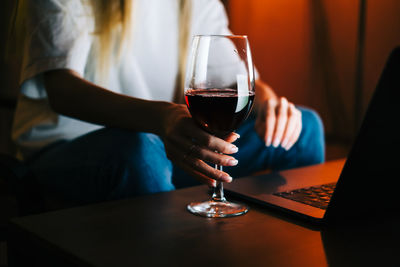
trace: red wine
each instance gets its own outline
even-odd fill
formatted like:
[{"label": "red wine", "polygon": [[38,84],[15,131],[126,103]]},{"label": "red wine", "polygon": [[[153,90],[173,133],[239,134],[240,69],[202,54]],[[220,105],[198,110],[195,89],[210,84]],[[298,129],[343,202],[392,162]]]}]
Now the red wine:
[{"label": "red wine", "polygon": [[185,97],[186,103],[191,114],[194,119],[203,129],[216,136],[223,137],[227,135],[239,127],[240,124],[246,119],[252,108],[255,96],[254,92],[248,92],[248,94],[239,95],[236,89],[191,89],[185,92]]}]

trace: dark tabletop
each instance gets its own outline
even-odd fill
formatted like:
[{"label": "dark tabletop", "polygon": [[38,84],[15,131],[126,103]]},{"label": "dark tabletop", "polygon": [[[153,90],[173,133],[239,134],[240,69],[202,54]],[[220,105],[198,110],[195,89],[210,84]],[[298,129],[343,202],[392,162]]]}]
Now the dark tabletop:
[{"label": "dark tabletop", "polygon": [[398,223],[385,220],[371,224],[367,223],[344,228],[317,228],[289,218],[267,209],[253,205],[247,214],[239,217],[218,219],[205,218],[193,215],[186,210],[187,202],[208,199],[207,189],[204,185],[191,188],[130,199],[104,203],[13,219],[11,223],[10,240],[11,256],[34,258],[35,261],[52,264],[57,262],[57,266],[140,266],[144,265],[185,266],[191,265],[222,266],[346,266],[377,264],[400,264],[397,254],[400,252]]}]

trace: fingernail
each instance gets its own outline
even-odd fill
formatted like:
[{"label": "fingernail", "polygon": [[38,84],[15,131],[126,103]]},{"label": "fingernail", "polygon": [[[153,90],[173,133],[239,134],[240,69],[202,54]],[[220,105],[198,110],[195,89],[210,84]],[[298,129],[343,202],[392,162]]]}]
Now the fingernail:
[{"label": "fingernail", "polygon": [[272,141],[272,137],[268,136],[266,142],[266,146],[269,147],[270,146]]},{"label": "fingernail", "polygon": [[226,173],[222,173],[220,176],[221,180],[223,180],[225,182],[230,182],[232,181],[232,177],[228,174]]},{"label": "fingernail", "polygon": [[238,164],[238,160],[234,159],[230,159],[228,162],[228,165],[231,166],[236,166]]},{"label": "fingernail", "polygon": [[294,144],[287,144],[289,145],[285,146],[285,148],[287,151],[290,150],[293,145]]},{"label": "fingernail", "polygon": [[231,145],[229,151],[230,153],[234,153],[238,152],[238,147],[234,145]]},{"label": "fingernail", "polygon": [[281,144],[281,146],[287,150],[286,147],[288,143],[288,140],[286,139],[284,139]]},{"label": "fingernail", "polygon": [[280,140],[276,138],[275,138],[273,142],[273,147],[277,148],[279,146]]}]

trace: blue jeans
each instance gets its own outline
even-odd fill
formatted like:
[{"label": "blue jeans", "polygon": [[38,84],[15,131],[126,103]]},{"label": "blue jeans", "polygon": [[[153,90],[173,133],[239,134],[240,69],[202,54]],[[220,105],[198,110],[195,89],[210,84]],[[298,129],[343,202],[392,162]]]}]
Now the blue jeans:
[{"label": "blue jeans", "polygon": [[[68,141],[63,141],[49,147],[27,162],[36,176],[46,198],[54,199],[64,202],[69,206],[78,205],[173,190],[179,188],[198,184],[196,180],[177,167],[167,158],[163,143],[159,137],[151,133],[134,132],[112,128],[104,128]],[[282,148],[267,147],[254,130],[254,118],[250,117],[237,131],[242,137],[235,142],[240,151],[233,156],[240,162],[237,166],[223,168],[234,178],[244,176],[265,169],[281,170],[324,162],[324,136],[322,123],[319,117],[314,111],[304,108],[298,108],[302,111],[303,128],[299,139],[288,152]]]}]

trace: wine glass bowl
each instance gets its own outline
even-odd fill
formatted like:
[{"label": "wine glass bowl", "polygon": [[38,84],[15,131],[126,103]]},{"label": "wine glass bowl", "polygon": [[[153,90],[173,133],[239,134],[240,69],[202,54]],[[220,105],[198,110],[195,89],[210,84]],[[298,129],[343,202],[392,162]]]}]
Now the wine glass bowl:
[{"label": "wine glass bowl", "polygon": [[238,128],[238,127],[247,117],[254,101],[254,93],[252,92],[246,95],[238,95],[238,92],[234,89],[230,88],[218,89],[215,88],[211,89],[190,89],[185,92],[185,100],[188,106],[193,119],[206,131],[218,137],[223,138],[225,137]]},{"label": "wine glass bowl", "polygon": [[[189,59],[185,82],[185,101],[194,121],[202,128],[211,134],[220,138],[224,138],[237,129],[248,116],[253,106],[255,94],[254,87],[254,69],[249,44],[246,36],[240,35],[198,35],[193,37],[192,47]],[[225,198],[223,192],[223,183],[218,181],[210,201],[190,203],[187,207],[190,212],[207,217],[227,217],[240,215],[246,213],[248,209],[245,205],[228,202]],[[215,168],[222,171],[222,166],[216,164]]]}]

